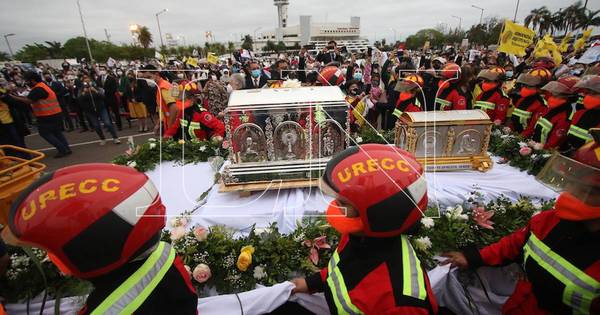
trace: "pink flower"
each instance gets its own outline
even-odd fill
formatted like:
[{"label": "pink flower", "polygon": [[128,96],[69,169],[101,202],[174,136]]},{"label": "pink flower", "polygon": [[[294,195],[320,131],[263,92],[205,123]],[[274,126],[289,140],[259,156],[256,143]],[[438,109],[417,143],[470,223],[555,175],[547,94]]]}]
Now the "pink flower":
[{"label": "pink flower", "polygon": [[532,148],[531,148],[527,146],[525,147],[520,148],[519,153],[522,156],[529,156],[532,152]]},{"label": "pink flower", "polygon": [[538,151],[543,150],[544,146],[543,144],[539,143],[535,143],[533,147],[533,149]]},{"label": "pink flower", "polygon": [[504,127],[502,130],[504,134],[510,134],[512,130],[508,127]]},{"label": "pink flower", "polygon": [[201,242],[206,240],[208,236],[209,230],[202,226],[198,226],[194,228],[193,233],[196,239]]},{"label": "pink flower", "polygon": [[317,265],[319,261],[319,257],[318,250],[321,249],[327,249],[331,248],[329,244],[328,244],[326,240],[326,236],[320,236],[311,241],[312,240],[307,240],[303,241],[303,245],[304,245],[311,248],[310,251],[309,258],[313,263],[313,264]]},{"label": "pink flower", "polygon": [[527,143],[528,146],[533,148],[535,146],[536,142],[533,140],[529,140]]},{"label": "pink flower", "polygon": [[170,220],[170,223],[172,227],[180,227],[178,226],[184,227],[188,225],[188,220],[184,217],[179,217]]},{"label": "pink flower", "polygon": [[230,146],[228,141],[226,140],[222,142],[222,148],[224,149],[228,149],[229,147]]},{"label": "pink flower", "polygon": [[498,160],[497,164],[504,164],[508,163],[508,159],[506,157],[502,157]]},{"label": "pink flower", "polygon": [[493,229],[493,222],[489,220],[494,214],[494,211],[485,211],[484,207],[479,206],[473,209],[473,220],[480,226],[487,229]]},{"label": "pink flower", "polygon": [[183,237],[186,233],[186,231],[184,227],[182,226],[178,226],[171,230],[170,235],[170,239],[173,241],[175,241]]},{"label": "pink flower", "polygon": [[192,274],[194,279],[199,283],[203,283],[205,282],[212,276],[211,271],[209,266],[205,264],[200,264],[195,267],[195,268]]},{"label": "pink flower", "polygon": [[502,121],[498,119],[494,120],[494,125],[496,126],[500,126],[502,123]]}]

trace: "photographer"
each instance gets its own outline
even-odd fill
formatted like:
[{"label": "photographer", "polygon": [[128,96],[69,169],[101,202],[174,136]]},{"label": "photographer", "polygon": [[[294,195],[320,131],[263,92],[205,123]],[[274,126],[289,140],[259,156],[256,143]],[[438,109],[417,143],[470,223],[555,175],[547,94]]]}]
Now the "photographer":
[{"label": "photographer", "polygon": [[118,144],[120,143],[114,126],[109,116],[105,103],[104,93],[102,89],[98,90],[96,88],[88,77],[84,77],[81,92],[79,93],[78,102],[80,107],[90,124],[90,127],[93,128],[101,139],[100,145],[105,145],[105,137],[100,124],[99,120],[100,118],[106,127],[107,127],[113,138],[113,143]]},{"label": "photographer", "polygon": [[344,63],[343,62],[343,57],[342,57],[335,41],[332,40],[328,42],[327,46],[324,47],[322,51],[318,53],[317,58],[316,56],[317,61],[321,62],[325,65],[326,65],[332,62],[337,62],[340,64]]}]

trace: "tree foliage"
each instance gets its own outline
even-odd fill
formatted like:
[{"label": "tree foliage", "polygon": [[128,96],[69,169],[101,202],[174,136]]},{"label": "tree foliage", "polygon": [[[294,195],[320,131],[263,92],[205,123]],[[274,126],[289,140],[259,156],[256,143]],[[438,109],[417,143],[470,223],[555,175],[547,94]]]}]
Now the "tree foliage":
[{"label": "tree foliage", "polygon": [[437,30],[433,29],[424,29],[417,32],[416,34],[408,36],[406,40],[406,47],[409,49],[418,49],[422,48],[427,41],[429,41],[431,47],[436,47],[440,46],[445,43],[445,37],[443,33]]},{"label": "tree foliage", "polygon": [[152,35],[147,26],[140,26],[137,32],[138,32],[138,40],[140,44],[143,48],[147,48],[152,44],[153,40]]},{"label": "tree foliage", "polygon": [[247,33],[244,37],[241,47],[244,49],[251,50],[253,49],[253,41],[252,37],[248,34]]},{"label": "tree foliage", "polygon": [[578,29],[585,29],[592,26],[600,26],[600,10],[592,11],[584,7],[581,1],[578,1],[570,5],[555,12],[551,12],[546,6],[534,9],[527,15],[524,21],[526,27],[531,27],[537,31],[538,35],[541,36],[547,33],[554,35],[555,32],[564,31],[564,33]]}]

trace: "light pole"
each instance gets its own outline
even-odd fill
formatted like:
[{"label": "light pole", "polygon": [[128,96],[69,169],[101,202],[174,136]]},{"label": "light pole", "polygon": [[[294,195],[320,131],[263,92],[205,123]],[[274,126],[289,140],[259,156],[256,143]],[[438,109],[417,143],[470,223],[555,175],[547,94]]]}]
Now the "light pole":
[{"label": "light pole", "polygon": [[462,29],[462,17],[456,16],[457,15],[452,15],[452,17],[458,19],[459,21],[458,29],[460,29],[458,30]]},{"label": "light pole", "polygon": [[164,42],[163,41],[161,28],[160,26],[159,15],[164,13],[169,11],[167,10],[169,9],[164,9],[159,12],[155,14],[157,22],[159,33],[159,34],[161,45],[162,48],[164,46]]},{"label": "light pole", "polygon": [[92,62],[93,58],[90,47],[86,29],[81,9],[80,2],[79,0],[76,1],[77,4],[81,22],[84,35],[86,42],[86,44],[90,60],[90,64]]},{"label": "light pole", "polygon": [[16,35],[13,33],[8,33],[10,34],[5,34],[4,36],[10,55],[11,59],[15,58],[13,57],[14,55],[8,39],[8,37]]},{"label": "light pole", "polygon": [[[517,4],[516,5],[514,17],[513,22],[516,23],[517,14],[519,6],[520,0],[517,0]],[[587,1],[586,2],[587,4]]]},{"label": "light pole", "polygon": [[480,19],[479,24],[482,24],[482,20],[484,9],[484,8],[474,5],[472,5],[472,7],[477,9],[481,10]]},{"label": "light pole", "polygon": [[391,31],[393,31],[394,37],[394,44],[396,43],[397,39],[397,30],[394,28],[390,28]]},{"label": "light pole", "polygon": [[111,37],[107,29],[105,27],[104,29],[105,35],[108,42],[110,42],[110,37]]}]

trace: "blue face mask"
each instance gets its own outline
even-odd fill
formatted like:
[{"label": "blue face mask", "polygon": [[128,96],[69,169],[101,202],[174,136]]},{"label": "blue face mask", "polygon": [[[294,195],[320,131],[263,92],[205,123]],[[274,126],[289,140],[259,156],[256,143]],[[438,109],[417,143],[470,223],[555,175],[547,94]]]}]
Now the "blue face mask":
[{"label": "blue face mask", "polygon": [[354,79],[359,81],[362,80],[362,73],[354,73],[353,76]]},{"label": "blue face mask", "polygon": [[255,78],[261,77],[260,76],[261,74],[261,70],[259,69],[255,69],[251,71],[251,76]]},{"label": "blue face mask", "polygon": [[512,78],[514,74],[513,71],[506,71],[505,74],[507,78]]}]

